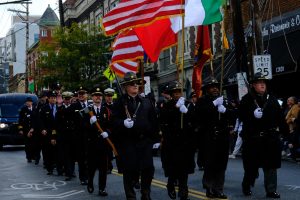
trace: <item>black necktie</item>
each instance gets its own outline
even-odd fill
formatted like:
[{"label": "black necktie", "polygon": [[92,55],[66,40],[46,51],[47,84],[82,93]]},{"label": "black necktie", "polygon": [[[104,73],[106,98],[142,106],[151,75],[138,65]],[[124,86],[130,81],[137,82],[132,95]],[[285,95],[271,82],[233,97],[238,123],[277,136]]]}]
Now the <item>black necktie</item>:
[{"label": "black necktie", "polygon": [[100,110],[97,106],[97,109],[96,114],[99,115],[100,114]]},{"label": "black necktie", "polygon": [[82,103],[82,108],[85,108],[86,107],[85,103]]}]

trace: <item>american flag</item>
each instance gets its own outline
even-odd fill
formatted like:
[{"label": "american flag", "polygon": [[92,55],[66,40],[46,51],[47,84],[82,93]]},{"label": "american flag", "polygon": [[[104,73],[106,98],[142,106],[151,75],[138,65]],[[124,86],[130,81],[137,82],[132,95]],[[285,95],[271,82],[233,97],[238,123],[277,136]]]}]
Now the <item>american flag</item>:
[{"label": "american flag", "polygon": [[113,52],[113,54],[111,60],[111,69],[118,75],[122,77],[127,71],[137,72],[138,68],[138,64],[137,60],[143,58],[144,56],[144,50],[139,41],[138,37],[137,37],[135,32],[131,29],[122,32],[117,36],[112,46]]},{"label": "american flag", "polygon": [[144,50],[135,32],[131,29],[132,30],[125,31],[120,33],[115,40],[115,41],[112,46],[113,52],[113,53],[111,61],[112,63],[121,62],[128,60],[134,60],[138,59],[143,58],[144,54]]},{"label": "american flag", "polygon": [[184,11],[184,1],[182,0],[123,0],[113,9],[104,16],[102,21],[104,29],[106,35],[112,35],[116,34],[121,31],[127,29],[134,27],[150,24],[151,23],[158,19],[182,14]]},{"label": "american flag", "polygon": [[112,70],[119,76],[122,77],[126,74],[124,73],[131,71],[136,73],[138,69],[138,62],[136,61],[131,61],[130,60],[126,61],[117,63],[113,63],[110,65]]}]

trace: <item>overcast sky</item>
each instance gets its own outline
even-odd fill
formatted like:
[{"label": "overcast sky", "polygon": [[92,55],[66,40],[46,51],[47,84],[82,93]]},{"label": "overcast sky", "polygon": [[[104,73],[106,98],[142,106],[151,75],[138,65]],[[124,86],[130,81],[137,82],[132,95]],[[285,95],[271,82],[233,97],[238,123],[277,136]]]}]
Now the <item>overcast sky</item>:
[{"label": "overcast sky", "polygon": [[[8,31],[11,26],[11,16],[15,15],[16,14],[8,10],[8,9],[12,9],[17,10],[26,11],[26,8],[20,4],[9,4],[5,5],[0,5],[0,37],[4,37]],[[29,5],[29,15],[42,15],[48,6],[48,3],[55,12],[59,18],[58,11],[58,0],[31,0],[32,4]],[[0,0],[0,3],[15,1],[16,0]],[[63,0],[64,3],[65,0]]]}]

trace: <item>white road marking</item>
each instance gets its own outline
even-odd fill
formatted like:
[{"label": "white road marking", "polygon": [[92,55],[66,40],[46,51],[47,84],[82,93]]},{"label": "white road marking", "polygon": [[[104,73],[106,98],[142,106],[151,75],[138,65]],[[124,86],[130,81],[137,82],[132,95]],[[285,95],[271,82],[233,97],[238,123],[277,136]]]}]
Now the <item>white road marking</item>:
[{"label": "white road marking", "polygon": [[33,194],[23,194],[21,195],[25,198],[33,198],[37,199],[42,198],[50,198],[48,199],[54,198],[58,198],[60,199],[74,195],[84,192],[84,190],[76,191],[78,190],[73,190],[71,191],[59,194],[53,195],[49,195]]}]

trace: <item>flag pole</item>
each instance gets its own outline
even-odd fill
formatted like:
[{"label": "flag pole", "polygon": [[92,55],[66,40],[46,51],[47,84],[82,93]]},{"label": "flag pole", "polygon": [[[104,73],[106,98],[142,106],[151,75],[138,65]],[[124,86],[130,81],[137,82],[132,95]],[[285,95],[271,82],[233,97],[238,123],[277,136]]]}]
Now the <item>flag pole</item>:
[{"label": "flag pole", "polygon": [[[183,12],[182,15],[182,49],[181,47],[182,53],[181,58],[181,62],[180,66],[182,78],[181,76],[182,83],[181,81],[182,86],[181,89],[181,94],[183,95],[184,79],[184,59],[185,43],[185,31],[184,26],[185,28],[184,22],[185,16],[185,12]],[[181,129],[183,129],[183,113],[181,113]],[[182,1],[182,5],[184,2],[185,1]]]},{"label": "flag pole", "polygon": [[[224,9],[224,16],[221,29],[222,29],[222,54],[221,65],[221,69],[220,86],[220,95],[222,95],[223,91],[223,86],[224,70],[224,66],[225,50],[225,44],[224,37],[226,37],[225,26],[225,20],[226,18],[227,6],[225,2]],[[219,112],[219,120],[221,119],[221,115]]]},{"label": "flag pole", "polygon": [[142,80],[143,80],[142,82],[142,86],[140,87],[142,87],[142,91],[140,92],[144,93],[145,91],[144,85],[144,63],[142,59],[140,59],[139,62],[140,71]]}]

